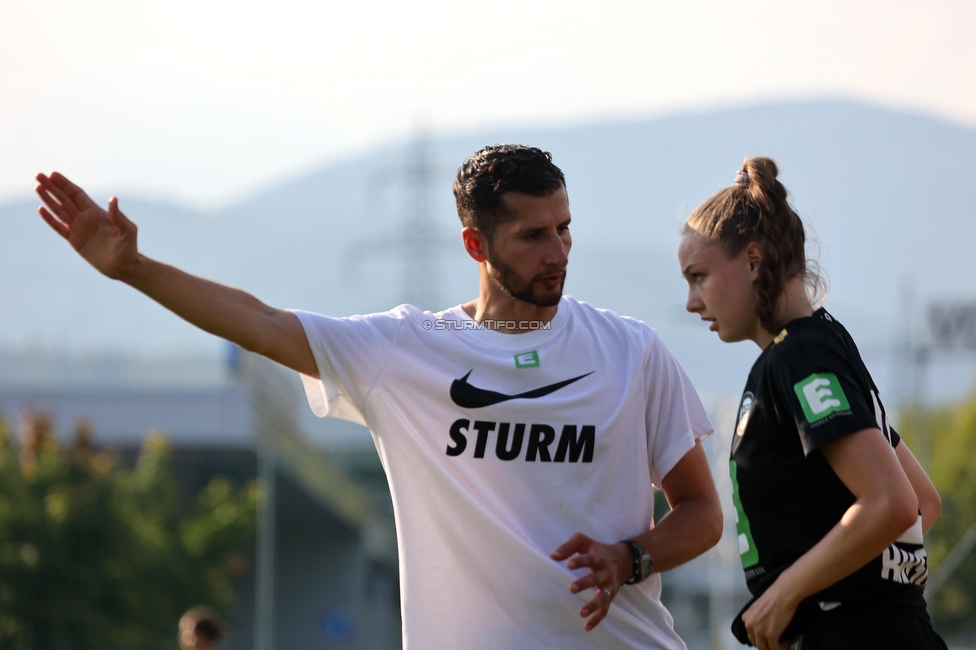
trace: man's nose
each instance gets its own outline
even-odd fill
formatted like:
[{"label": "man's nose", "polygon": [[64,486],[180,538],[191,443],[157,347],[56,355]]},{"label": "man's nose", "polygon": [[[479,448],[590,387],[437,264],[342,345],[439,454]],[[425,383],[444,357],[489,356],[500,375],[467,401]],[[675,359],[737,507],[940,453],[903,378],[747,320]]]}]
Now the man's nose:
[{"label": "man's nose", "polygon": [[568,263],[568,257],[571,246],[571,241],[566,237],[562,237],[557,235],[551,239],[546,256],[545,263],[550,266],[565,267]]}]

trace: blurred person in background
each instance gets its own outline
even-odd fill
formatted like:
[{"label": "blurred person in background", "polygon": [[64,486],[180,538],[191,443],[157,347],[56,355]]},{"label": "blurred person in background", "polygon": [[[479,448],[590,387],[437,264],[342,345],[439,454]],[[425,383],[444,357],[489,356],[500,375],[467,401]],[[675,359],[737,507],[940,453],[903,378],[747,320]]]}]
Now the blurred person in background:
[{"label": "blurred person in background", "polygon": [[[271,308],[243,291],[195,277],[139,254],[136,226],[123,215],[113,197],[106,212],[61,174],[39,175],[40,216],[102,274],[133,286],[194,325],[298,371],[315,415],[343,418],[369,427],[388,478],[396,514],[404,646],[426,648],[638,648],[685,649],[660,598],[660,573],[700,555],[718,541],[722,528],[721,510],[701,441],[712,428],[690,380],[651,327],[575,300],[562,294],[571,243],[569,202],[563,174],[545,151],[518,145],[499,145],[484,148],[463,162],[454,185],[464,251],[477,263],[478,297],[436,314],[406,304],[383,313],[341,318]],[[672,510],[654,525],[652,483],[664,491]]]},{"label": "blurred person in background", "polygon": [[733,184],[708,199],[686,221],[678,253],[680,268],[689,285],[686,309],[701,316],[724,343],[751,340],[762,350],[750,373],[742,396],[731,452],[730,470],[740,555],[752,598],[732,624],[737,640],[767,650],[789,647],[799,650],[893,649],[945,649],[945,644],[932,629],[923,595],[928,566],[922,537],[941,514],[941,498],[922,468],[891,426],[876,387],[849,333],[827,311],[812,305],[824,282],[806,259],[804,225],[790,204],[775,163],[767,158],[746,159]]},{"label": "blurred person in background", "polygon": [[216,650],[218,642],[225,636],[224,627],[214,610],[205,606],[195,606],[184,613],[181,617],[178,624],[178,639],[181,650]]}]

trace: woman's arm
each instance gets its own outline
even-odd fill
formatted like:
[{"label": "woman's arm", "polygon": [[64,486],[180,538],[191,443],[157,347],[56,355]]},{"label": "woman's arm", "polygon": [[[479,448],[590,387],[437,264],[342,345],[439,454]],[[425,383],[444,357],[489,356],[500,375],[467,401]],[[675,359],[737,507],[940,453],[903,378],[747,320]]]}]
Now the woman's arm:
[{"label": "woman's arm", "polygon": [[785,648],[779,639],[802,600],[832,585],[860,568],[879,555],[918,520],[918,502],[913,487],[895,454],[879,429],[871,428],[845,436],[822,447],[821,451],[834,471],[857,499],[826,536],[789,567],[742,616],[751,641],[762,650]]},{"label": "woman's arm", "polygon": [[922,526],[923,532],[927,532],[941,515],[942,501],[940,495],[925,471],[921,466],[903,440],[895,448],[897,457],[916,495],[922,516]]}]

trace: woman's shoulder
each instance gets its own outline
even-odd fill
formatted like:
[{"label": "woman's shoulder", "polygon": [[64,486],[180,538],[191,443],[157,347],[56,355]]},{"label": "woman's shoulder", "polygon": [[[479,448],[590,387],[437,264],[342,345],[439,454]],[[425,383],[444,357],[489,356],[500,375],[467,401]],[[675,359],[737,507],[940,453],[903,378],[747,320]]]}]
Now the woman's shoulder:
[{"label": "woman's shoulder", "polygon": [[771,348],[780,354],[813,350],[835,349],[839,351],[846,352],[853,343],[845,328],[824,309],[820,308],[811,315],[791,321],[774,338]]},{"label": "woman's shoulder", "polygon": [[811,316],[796,320],[786,325],[777,335],[763,354],[766,365],[775,368],[815,372],[844,370],[849,371],[860,364],[860,357],[854,344],[846,330],[829,314],[821,308]]}]

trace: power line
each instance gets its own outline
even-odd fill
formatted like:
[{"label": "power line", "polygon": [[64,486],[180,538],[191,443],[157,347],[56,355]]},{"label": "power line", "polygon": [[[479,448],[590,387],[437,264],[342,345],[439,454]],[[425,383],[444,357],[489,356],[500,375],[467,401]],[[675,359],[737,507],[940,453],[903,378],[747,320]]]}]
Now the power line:
[{"label": "power line", "polygon": [[433,216],[431,190],[435,183],[436,166],[433,161],[430,138],[425,131],[419,129],[413,143],[411,158],[407,165],[382,178],[383,182],[399,179],[405,184],[410,194],[406,214],[395,235],[370,237],[354,241],[345,249],[346,270],[353,269],[360,262],[372,256],[392,252],[398,254],[401,262],[400,293],[404,301],[424,309],[435,309],[441,306],[439,260],[449,240],[439,233]]}]

